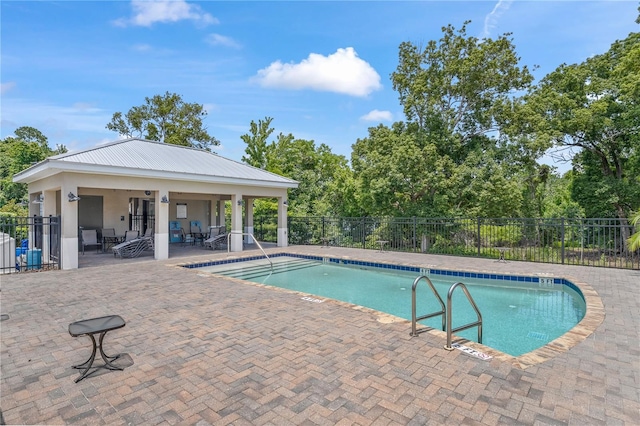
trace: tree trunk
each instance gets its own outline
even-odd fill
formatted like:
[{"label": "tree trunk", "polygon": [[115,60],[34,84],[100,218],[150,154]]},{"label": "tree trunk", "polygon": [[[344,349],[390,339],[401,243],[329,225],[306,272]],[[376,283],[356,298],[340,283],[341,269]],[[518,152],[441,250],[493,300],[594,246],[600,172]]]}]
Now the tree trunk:
[{"label": "tree trunk", "polygon": [[619,219],[620,219],[620,227],[622,240],[621,245],[621,253],[627,253],[627,242],[630,236],[630,228],[628,220],[626,216],[625,211],[619,204],[616,207]]}]

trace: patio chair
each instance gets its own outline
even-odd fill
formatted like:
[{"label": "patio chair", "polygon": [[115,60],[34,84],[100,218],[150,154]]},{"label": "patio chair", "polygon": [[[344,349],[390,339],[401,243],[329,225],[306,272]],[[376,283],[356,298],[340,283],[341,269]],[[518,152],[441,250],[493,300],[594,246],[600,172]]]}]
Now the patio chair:
[{"label": "patio chair", "polygon": [[205,247],[209,247],[213,250],[222,248],[223,244],[226,247],[228,235],[226,231],[226,226],[221,226],[223,227],[218,228],[218,235],[212,235],[207,239],[203,243]]},{"label": "patio chair", "polygon": [[193,245],[199,241],[203,243],[205,239],[206,233],[202,232],[201,223],[200,221],[190,221],[190,233],[193,239],[192,242]]},{"label": "patio chair", "polygon": [[122,258],[132,258],[137,257],[145,251],[154,250],[153,238],[145,236],[143,237],[123,242],[117,245],[112,248],[115,257],[119,256]]},{"label": "patio chair", "polygon": [[135,230],[129,230],[125,232],[125,235],[124,242],[130,241],[138,238],[139,236],[139,231]]},{"label": "patio chair", "polygon": [[81,229],[81,234],[82,254],[85,255],[85,247],[90,246],[97,246],[97,251],[102,247],[102,243],[98,241],[97,234],[97,230],[93,229]]},{"label": "patio chair", "polygon": [[182,236],[181,240],[182,244],[181,246],[183,247],[187,244],[188,244],[192,245],[194,240],[192,234],[188,233],[185,232],[184,228],[180,228],[180,231]]}]

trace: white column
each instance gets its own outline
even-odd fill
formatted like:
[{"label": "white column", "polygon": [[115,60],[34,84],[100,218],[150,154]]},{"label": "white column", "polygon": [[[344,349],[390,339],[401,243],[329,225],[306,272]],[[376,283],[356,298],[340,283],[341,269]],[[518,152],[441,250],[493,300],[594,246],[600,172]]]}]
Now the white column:
[{"label": "white column", "polygon": [[234,252],[238,252],[242,251],[243,247],[242,232],[242,194],[233,194],[231,197],[231,230],[232,234],[230,240],[230,251]]},{"label": "white column", "polygon": [[[29,203],[28,207],[29,213],[29,224],[34,225],[34,216],[42,216],[44,211],[44,204],[35,202],[40,196],[44,196],[44,192],[37,192],[29,196]],[[27,236],[28,242],[28,249],[35,249],[35,226],[28,226],[28,232]]]},{"label": "white column", "polygon": [[287,211],[287,202],[286,198],[278,198],[278,217],[277,240],[277,247],[288,247],[288,234]]},{"label": "white column", "polygon": [[[254,228],[253,223],[253,198],[247,198],[245,201],[246,205],[245,212],[245,223],[246,221],[245,229],[244,233],[253,235]],[[245,244],[254,244],[253,238],[247,234],[245,237]]]},{"label": "white column", "polygon": [[[48,263],[50,262],[51,228],[51,217],[55,216],[56,212],[56,191],[45,191],[44,194],[43,221],[43,228],[42,261]],[[69,198],[65,197],[60,200],[65,201]]]},{"label": "white column", "polygon": [[161,201],[163,196],[170,200],[168,191],[164,190],[155,191],[155,212],[154,247],[154,258],[157,260],[169,259],[169,207],[171,203],[164,203]]},{"label": "white column", "polygon": [[62,269],[78,269],[78,246],[79,242],[78,235],[78,202],[71,202],[65,201],[68,193],[72,192],[77,195],[78,191],[77,186],[67,185],[62,185],[61,190],[61,264]]}]

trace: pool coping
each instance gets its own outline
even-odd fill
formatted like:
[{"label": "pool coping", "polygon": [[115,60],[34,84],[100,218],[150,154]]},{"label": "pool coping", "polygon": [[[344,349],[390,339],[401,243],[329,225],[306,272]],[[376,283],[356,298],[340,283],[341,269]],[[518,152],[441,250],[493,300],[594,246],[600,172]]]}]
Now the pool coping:
[{"label": "pool coping", "polygon": [[[452,343],[458,343],[489,355],[494,358],[508,363],[515,367],[523,370],[544,362],[568,351],[583,341],[596,331],[599,326],[603,323],[605,316],[604,306],[600,297],[593,287],[587,283],[567,275],[561,277],[544,273],[526,275],[541,278],[552,278],[567,281],[580,290],[585,301],[586,307],[585,316],[577,325],[562,335],[541,347],[532,351],[516,357],[476,342],[456,336]],[[208,263],[213,264],[237,263],[251,260],[264,259],[264,255],[239,255],[223,260],[182,262],[171,266],[203,275],[197,268]],[[381,323],[407,323],[409,330],[411,326],[411,321],[370,308],[347,302],[323,297],[323,301],[327,301],[358,310],[371,313],[378,316],[377,320]],[[386,264],[382,262],[374,262],[349,256],[339,255],[323,256],[309,255],[283,250],[270,254],[270,257],[288,256],[319,259],[327,258],[356,262],[372,266]],[[239,283],[252,285],[304,296],[318,296],[307,293],[244,280],[214,273],[206,273],[207,276],[226,279]],[[467,269],[463,271],[452,271],[457,272],[493,275],[524,276],[520,274],[506,273],[496,273],[496,271]],[[409,262],[393,262],[393,265],[422,269],[435,269],[434,265],[419,265]],[[446,332],[440,330],[427,327],[426,333],[442,339],[446,342]],[[447,271],[447,269],[437,268],[438,271]]]}]

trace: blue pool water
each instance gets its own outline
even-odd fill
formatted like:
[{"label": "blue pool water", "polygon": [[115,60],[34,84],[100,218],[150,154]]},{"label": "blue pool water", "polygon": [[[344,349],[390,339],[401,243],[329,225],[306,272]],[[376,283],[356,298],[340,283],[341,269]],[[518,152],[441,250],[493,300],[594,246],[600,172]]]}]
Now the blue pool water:
[{"label": "blue pool water", "polygon": [[[203,271],[237,277],[245,280],[298,291],[314,295],[343,301],[370,308],[411,320],[411,289],[414,279],[422,273],[427,273],[445,303],[448,290],[453,283],[461,281],[466,285],[483,316],[483,344],[514,356],[518,356],[536,349],[567,332],[584,317],[586,309],[584,299],[575,286],[565,279],[495,275],[487,276],[501,279],[486,279],[485,275],[451,271],[429,270],[391,265],[378,265],[366,262],[345,262],[335,259],[315,260],[286,257],[275,258],[273,274],[265,258],[250,262],[200,265],[188,265]],[[458,288],[453,297],[453,328],[476,321],[476,316],[462,291]],[[417,316],[440,310],[440,306],[424,280],[418,284],[417,299]],[[455,334],[473,341],[477,341],[477,328],[472,328]],[[437,329],[441,328],[441,317],[434,317],[421,323]]]}]

